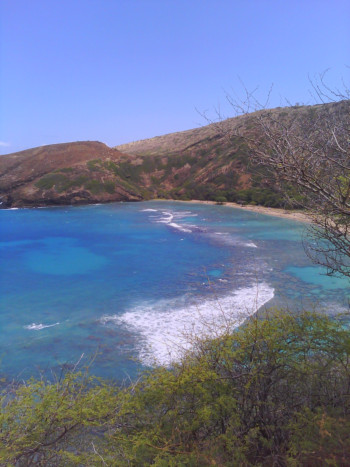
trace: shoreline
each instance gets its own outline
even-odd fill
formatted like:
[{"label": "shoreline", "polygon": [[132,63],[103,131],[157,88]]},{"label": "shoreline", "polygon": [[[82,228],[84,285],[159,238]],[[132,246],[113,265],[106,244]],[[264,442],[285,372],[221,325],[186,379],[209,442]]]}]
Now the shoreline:
[{"label": "shoreline", "polygon": [[210,205],[221,205],[244,210],[255,212],[260,214],[278,217],[300,222],[308,223],[312,223],[312,218],[308,215],[300,211],[293,210],[289,211],[281,208],[266,207],[257,205],[241,205],[237,203],[231,202],[226,202],[218,204],[216,201],[190,200],[186,201],[181,200],[163,199],[153,199],[152,201],[167,201],[188,203]]},{"label": "shoreline", "polygon": [[132,203],[152,201],[166,201],[197,204],[212,205],[220,205],[238,209],[246,210],[264,215],[265,215],[283,218],[299,222],[308,223],[312,223],[313,221],[310,215],[300,211],[292,210],[287,210],[280,208],[267,207],[256,205],[243,205],[233,202],[227,202],[219,203],[215,201],[197,200],[189,200],[159,199],[155,198],[150,200],[130,201],[115,201],[95,203],[60,204],[56,205],[39,205],[7,207],[0,208],[0,210],[36,209],[43,208],[52,208],[82,206],[88,206],[100,204],[125,203],[129,202]]}]

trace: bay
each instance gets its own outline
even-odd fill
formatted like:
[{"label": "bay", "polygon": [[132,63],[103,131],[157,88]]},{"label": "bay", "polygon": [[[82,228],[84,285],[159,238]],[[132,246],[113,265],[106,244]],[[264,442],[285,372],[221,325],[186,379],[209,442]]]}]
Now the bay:
[{"label": "bay", "polygon": [[221,327],[236,326],[261,306],[283,306],[291,309],[304,308],[336,313],[346,310],[350,293],[348,280],[326,277],[322,269],[312,264],[305,254],[302,243],[305,224],[230,207],[177,202],[151,201],[139,203],[116,203],[104,205],[34,209],[0,210],[0,373],[5,379],[57,374],[66,366],[72,366],[81,358],[83,364],[94,358],[90,371],[100,376],[116,379],[133,378],[141,368],[156,364],[168,364],[190,346],[195,335],[215,335]]}]

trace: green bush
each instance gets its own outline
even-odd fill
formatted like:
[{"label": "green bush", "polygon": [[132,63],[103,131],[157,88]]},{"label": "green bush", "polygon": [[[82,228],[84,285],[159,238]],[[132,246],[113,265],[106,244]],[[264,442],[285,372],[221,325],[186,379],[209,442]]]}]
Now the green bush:
[{"label": "green bush", "polygon": [[112,161],[107,161],[104,163],[104,167],[109,171],[115,174],[116,175],[118,175],[118,166]]},{"label": "green bush", "polygon": [[215,200],[217,204],[222,204],[226,202],[227,202],[227,198],[224,196],[216,196],[214,200]]},{"label": "green bush", "polygon": [[100,170],[102,162],[100,159],[91,159],[93,160],[89,160],[86,164],[87,168],[91,171],[96,171]]},{"label": "green bush", "polygon": [[105,192],[112,194],[115,192],[115,182],[111,181],[108,181],[104,182],[104,188]]},{"label": "green bush", "polygon": [[35,185],[39,188],[44,190],[53,188],[55,186],[60,186],[64,185],[69,181],[68,177],[62,174],[58,173],[51,173],[46,175],[37,181]]},{"label": "green bush", "polygon": [[262,317],[251,319],[235,332],[228,326],[221,336],[213,339],[193,339],[193,349],[169,369],[161,367],[146,372],[129,387],[118,388],[73,372],[61,380],[51,383],[41,380],[10,387],[2,394],[0,424],[0,465],[43,465],[64,466],[68,465],[151,466],[252,466],[347,465],[350,457],[350,335],[345,323],[314,313],[291,314],[271,311]]},{"label": "green bush", "polygon": [[0,418],[0,465],[7,466],[15,465],[20,466],[36,465],[41,466],[59,466],[73,465],[68,463],[72,450],[75,454],[73,466],[82,451],[86,458],[96,437],[96,426],[102,434],[105,423],[112,413],[116,406],[116,392],[112,385],[108,385],[81,372],[77,373],[72,372],[52,383],[42,379],[38,381],[34,380],[7,388],[1,395],[0,404],[1,409]]},{"label": "green bush", "polygon": [[150,373],[134,389],[131,397],[129,392],[123,414],[117,418],[118,425],[127,428],[117,431],[110,439],[110,447],[115,446],[124,452],[132,465],[228,465],[303,465],[324,465],[337,461],[336,465],[342,465],[350,456],[350,402],[347,388],[350,380],[350,366],[349,359],[350,343],[349,332],[326,317],[305,313],[297,317],[286,315],[270,316],[263,320],[254,319],[233,334],[229,333],[218,339],[195,342],[195,352],[190,354],[170,371],[160,368]]},{"label": "green bush", "polygon": [[59,173],[52,173],[46,175],[39,180],[36,184],[37,187],[45,190],[54,188],[58,193],[69,190],[70,188],[79,187],[83,185],[89,181],[89,177],[82,175],[75,178],[70,178],[63,174]]},{"label": "green bush", "polygon": [[103,183],[99,180],[91,179],[84,183],[84,187],[92,193],[95,194],[99,194],[104,192],[105,191],[105,187]]}]

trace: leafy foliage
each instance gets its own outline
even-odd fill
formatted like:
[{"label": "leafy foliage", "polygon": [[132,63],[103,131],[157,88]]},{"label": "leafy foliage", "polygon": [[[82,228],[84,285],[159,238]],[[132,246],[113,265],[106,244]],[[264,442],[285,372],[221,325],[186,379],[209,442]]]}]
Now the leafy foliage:
[{"label": "leafy foliage", "polygon": [[103,433],[105,422],[113,412],[114,404],[114,388],[88,376],[84,373],[72,373],[67,374],[63,379],[54,383],[42,380],[37,381],[32,380],[17,387],[10,387],[1,396],[0,433],[0,457],[1,465],[40,465],[45,466],[66,465],[64,459],[73,450],[77,453],[86,447],[93,435],[93,428],[98,427],[99,432]]},{"label": "leafy foliage", "polygon": [[4,390],[1,402],[0,429],[0,461],[5,465],[100,465],[119,466],[123,465],[184,466],[235,465],[250,466],[345,465],[350,455],[350,360],[350,338],[348,329],[342,322],[312,313],[302,313],[294,317],[288,313],[270,312],[263,319],[255,318],[233,333],[228,332],[216,339],[194,340],[194,349],[170,369],[160,367],[143,374],[138,381],[128,387],[121,388],[88,377],[83,373],[69,373],[59,382],[34,381]]},{"label": "leafy foliage", "polygon": [[[83,187],[90,191],[94,194],[98,194],[106,192],[111,194],[115,192],[115,182],[111,180],[102,181],[97,179],[92,179],[85,175],[81,175],[74,177],[70,178],[65,175],[61,173],[50,173],[41,178],[36,184],[37,187],[44,190],[53,189],[59,193],[66,191],[72,188]],[[64,172],[72,172],[70,171],[64,170]]]}]

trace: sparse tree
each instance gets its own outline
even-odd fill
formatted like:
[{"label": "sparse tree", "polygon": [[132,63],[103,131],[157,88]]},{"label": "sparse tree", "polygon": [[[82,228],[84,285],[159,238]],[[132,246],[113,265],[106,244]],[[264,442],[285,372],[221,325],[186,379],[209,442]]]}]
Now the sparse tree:
[{"label": "sparse tree", "polygon": [[230,138],[241,137],[248,146],[251,162],[267,170],[275,179],[277,184],[285,196],[293,205],[305,208],[310,215],[312,223],[306,235],[305,248],[307,253],[315,263],[327,267],[327,274],[338,274],[350,277],[350,89],[344,85],[343,91],[331,89],[325,82],[325,74],[321,74],[317,82],[311,82],[314,96],[319,104],[311,106],[289,105],[288,107],[269,110],[254,97],[254,93],[249,93],[246,89],[246,98],[239,102],[227,95],[227,99],[239,117],[234,125],[228,125],[223,121],[219,122],[220,129]]}]

